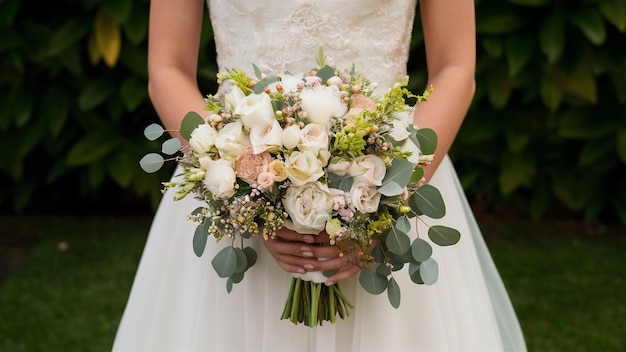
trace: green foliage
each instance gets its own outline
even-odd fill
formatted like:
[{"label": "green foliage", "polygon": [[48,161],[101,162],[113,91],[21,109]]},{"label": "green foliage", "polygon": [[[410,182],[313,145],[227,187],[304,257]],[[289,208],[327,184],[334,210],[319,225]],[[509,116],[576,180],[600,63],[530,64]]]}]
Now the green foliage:
[{"label": "green foliage", "polygon": [[[478,0],[476,4],[478,37],[477,88],[473,104],[450,153],[469,197],[495,207],[511,206],[533,218],[546,217],[554,209],[563,208],[571,214],[591,220],[602,217],[626,222],[626,192],[621,185],[626,162],[626,54],[624,44],[626,33],[626,3],[622,0]],[[5,212],[29,211],[50,202],[52,208],[62,205],[68,194],[85,198],[104,188],[114,188],[127,197],[150,200],[154,207],[161,197],[159,183],[170,178],[173,168],[163,168],[152,174],[143,173],[137,163],[146,152],[160,147],[141,136],[144,127],[158,120],[147,95],[146,57],[149,1],[98,0],[44,3],[29,7],[16,0],[0,1],[0,181],[0,209]],[[210,24],[206,20],[202,37],[199,70],[201,88],[208,94],[213,92],[216,72]],[[411,91],[421,91],[426,85],[423,34],[416,19],[409,69]]]}]

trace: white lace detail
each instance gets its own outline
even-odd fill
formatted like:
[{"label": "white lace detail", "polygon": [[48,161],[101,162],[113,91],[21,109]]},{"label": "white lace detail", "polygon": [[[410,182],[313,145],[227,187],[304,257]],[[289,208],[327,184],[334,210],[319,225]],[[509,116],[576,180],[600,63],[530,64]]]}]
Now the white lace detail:
[{"label": "white lace detail", "polygon": [[378,84],[380,88],[389,87],[399,77],[406,74],[406,66],[408,58],[410,39],[417,0],[207,0],[214,31],[219,69],[238,68],[251,72],[253,64],[268,70],[300,73],[313,68],[319,47],[323,46],[324,50],[338,68],[350,69],[353,63],[357,71]]}]

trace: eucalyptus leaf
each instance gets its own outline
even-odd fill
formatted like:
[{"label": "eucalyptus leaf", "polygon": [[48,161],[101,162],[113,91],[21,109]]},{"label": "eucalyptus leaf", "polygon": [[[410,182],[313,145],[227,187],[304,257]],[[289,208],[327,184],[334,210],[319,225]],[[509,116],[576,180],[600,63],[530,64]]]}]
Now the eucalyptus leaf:
[{"label": "eucalyptus leaf", "polygon": [[391,269],[387,266],[383,264],[381,264],[377,266],[376,271],[377,274],[387,277],[390,275],[391,275]]},{"label": "eucalyptus leaf", "polygon": [[404,233],[398,230],[394,226],[388,233],[385,239],[385,244],[390,252],[402,256],[410,247],[410,238]]},{"label": "eucalyptus leaf", "polygon": [[322,82],[322,84],[326,84],[327,80],[332,77],[335,76],[335,71],[332,67],[328,66],[325,66],[318,70],[316,75],[321,78]]},{"label": "eucalyptus leaf", "polygon": [[201,257],[203,254],[206,247],[207,240],[209,232],[202,226],[198,225],[195,230],[192,242],[193,246],[193,250],[197,257]]},{"label": "eucalyptus leaf", "polygon": [[385,258],[383,249],[380,243],[373,248],[371,253],[376,263],[383,263]]},{"label": "eucalyptus leaf", "polygon": [[181,141],[177,138],[171,138],[167,140],[162,144],[162,151],[163,153],[168,155],[172,155],[180,151],[181,145]]},{"label": "eucalyptus leaf", "polygon": [[414,169],[414,164],[404,159],[393,159],[391,165],[387,170],[381,186],[377,189],[380,193],[388,197],[402,194],[403,190],[408,184]]},{"label": "eucalyptus leaf", "polygon": [[390,303],[394,308],[398,308],[400,304],[401,298],[401,293],[400,288],[395,279],[391,278],[388,282],[387,290],[388,298]]},{"label": "eucalyptus leaf", "polygon": [[228,246],[219,251],[212,261],[212,265],[218,276],[222,278],[226,278],[232,275],[236,272],[237,266],[237,254],[234,247]]},{"label": "eucalyptus leaf", "polygon": [[406,216],[402,216],[397,219],[397,220],[395,225],[396,229],[403,233],[408,234],[411,229],[411,225],[409,220]]},{"label": "eucalyptus leaf", "polygon": [[368,292],[376,295],[381,293],[385,291],[387,287],[387,278],[379,274],[374,270],[370,268],[365,268],[360,271],[359,281],[364,289]]},{"label": "eucalyptus leaf", "polygon": [[246,247],[242,249],[245,254],[247,259],[247,266],[246,270],[250,268],[256,263],[258,255],[255,249],[251,247]]},{"label": "eucalyptus leaf", "polygon": [[234,250],[236,255],[236,264],[235,273],[242,273],[246,271],[248,267],[247,258],[246,254],[245,253],[241,248],[235,247],[234,246]]},{"label": "eucalyptus leaf", "polygon": [[435,153],[438,142],[438,138],[436,132],[429,128],[421,128],[417,130],[416,135],[419,144],[419,148],[424,155],[430,155]]},{"label": "eucalyptus leaf", "polygon": [[245,274],[243,273],[245,272],[237,272],[229,277],[230,280],[235,284],[240,283],[243,279]]},{"label": "eucalyptus leaf", "polygon": [[423,280],[424,284],[429,285],[433,285],[438,279],[438,264],[433,258],[429,258],[428,260],[420,264],[419,270],[421,279]]},{"label": "eucalyptus leaf", "polygon": [[153,141],[157,139],[163,135],[164,134],[164,130],[162,126],[156,123],[152,123],[144,129],[144,135],[148,140]]},{"label": "eucalyptus leaf", "polygon": [[448,246],[456,244],[460,239],[461,235],[459,231],[453,228],[441,225],[435,225],[430,227],[428,231],[428,235],[431,240],[438,245],[443,246]]},{"label": "eucalyptus leaf", "polygon": [[415,261],[420,263],[424,262],[430,258],[433,252],[432,246],[426,241],[420,238],[416,238],[411,245],[411,249],[412,257]]},{"label": "eucalyptus leaf", "polygon": [[413,198],[414,202],[409,204],[415,204],[422,213],[434,219],[442,218],[446,214],[445,205],[441,194],[437,188],[429,184],[425,184],[418,188],[411,198]]},{"label": "eucalyptus leaf", "polygon": [[329,187],[334,189],[338,189],[345,192],[349,192],[350,191],[353,184],[353,178],[349,176],[340,176],[334,173],[328,173],[328,179]]},{"label": "eucalyptus leaf", "polygon": [[153,173],[159,170],[164,164],[164,158],[160,154],[154,153],[149,153],[142,158],[139,163],[142,169],[147,173]]},{"label": "eucalyptus leaf", "polygon": [[180,133],[183,138],[188,141],[191,137],[191,132],[195,129],[200,125],[205,123],[204,119],[197,113],[193,111],[189,111],[184,117],[181,123]]},{"label": "eucalyptus leaf", "polygon": [[410,263],[409,266],[409,275],[411,280],[415,283],[420,285],[424,284],[424,280],[422,279],[420,271],[421,263],[420,264],[414,263]]},{"label": "eucalyptus leaf", "polygon": [[233,288],[233,284],[234,284],[231,278],[230,277],[227,279],[226,286],[227,293],[231,293]]}]

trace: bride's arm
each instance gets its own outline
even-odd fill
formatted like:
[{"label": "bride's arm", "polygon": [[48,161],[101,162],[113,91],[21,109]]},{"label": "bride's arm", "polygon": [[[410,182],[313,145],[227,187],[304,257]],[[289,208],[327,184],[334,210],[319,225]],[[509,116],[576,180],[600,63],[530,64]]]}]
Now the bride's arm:
[{"label": "bride's arm", "polygon": [[473,0],[420,0],[420,8],[421,20],[424,33],[428,78],[428,86],[432,85],[434,89],[427,102],[419,105],[415,110],[414,123],[421,128],[426,127],[434,129],[438,135],[438,143],[435,158],[432,164],[426,167],[426,180],[430,178],[448,151],[466,114],[474,94],[475,86],[474,76],[475,72],[475,16]]},{"label": "bride's arm", "polygon": [[[203,0],[182,0],[178,1],[164,0],[152,0],[150,4],[150,14],[148,48],[148,92],[155,109],[166,129],[171,130],[178,130],[182,119],[188,111],[193,110],[204,116],[207,112],[203,109],[205,104],[197,82],[197,67],[202,20],[205,4]],[[180,136],[175,131],[172,136]]]}]

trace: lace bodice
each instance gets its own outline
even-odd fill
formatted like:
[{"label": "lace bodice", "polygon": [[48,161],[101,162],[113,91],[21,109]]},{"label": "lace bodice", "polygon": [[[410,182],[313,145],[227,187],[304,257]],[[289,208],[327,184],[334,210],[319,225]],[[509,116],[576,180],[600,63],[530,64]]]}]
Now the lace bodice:
[{"label": "lace bodice", "polygon": [[319,47],[323,47],[326,54],[338,68],[350,69],[353,63],[357,71],[364,74],[381,88],[390,86],[400,76],[405,74],[416,4],[416,0],[207,0],[214,32],[219,69],[237,68],[252,72],[252,64],[276,72],[282,71],[294,73],[301,73],[314,67]]}]

